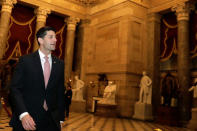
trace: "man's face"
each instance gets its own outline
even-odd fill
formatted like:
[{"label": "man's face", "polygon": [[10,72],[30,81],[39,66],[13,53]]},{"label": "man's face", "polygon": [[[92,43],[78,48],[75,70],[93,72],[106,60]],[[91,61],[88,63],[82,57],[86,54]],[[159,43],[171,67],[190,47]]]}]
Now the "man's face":
[{"label": "man's face", "polygon": [[44,38],[39,38],[40,47],[44,50],[47,51],[51,51],[55,50],[56,46],[57,38],[56,40],[56,35],[54,31],[47,31],[46,36],[45,34]]}]

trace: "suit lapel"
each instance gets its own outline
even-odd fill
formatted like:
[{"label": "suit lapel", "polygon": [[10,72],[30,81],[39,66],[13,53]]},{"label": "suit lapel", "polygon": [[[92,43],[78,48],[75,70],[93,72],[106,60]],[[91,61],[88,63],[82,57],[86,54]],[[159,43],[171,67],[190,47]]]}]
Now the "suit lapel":
[{"label": "suit lapel", "polygon": [[36,77],[39,77],[40,82],[43,86],[45,88],[44,78],[43,71],[40,58],[38,51],[36,51],[33,56],[34,57],[35,65],[35,69],[39,70],[38,71],[37,74],[38,72],[38,76]]}]

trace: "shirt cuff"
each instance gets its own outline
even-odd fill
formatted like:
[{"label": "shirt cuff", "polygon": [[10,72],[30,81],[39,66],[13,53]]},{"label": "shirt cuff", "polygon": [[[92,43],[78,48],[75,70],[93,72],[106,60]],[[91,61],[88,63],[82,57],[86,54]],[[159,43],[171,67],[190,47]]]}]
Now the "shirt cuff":
[{"label": "shirt cuff", "polygon": [[24,116],[30,114],[27,112],[25,112],[23,113],[19,116],[20,121]]}]

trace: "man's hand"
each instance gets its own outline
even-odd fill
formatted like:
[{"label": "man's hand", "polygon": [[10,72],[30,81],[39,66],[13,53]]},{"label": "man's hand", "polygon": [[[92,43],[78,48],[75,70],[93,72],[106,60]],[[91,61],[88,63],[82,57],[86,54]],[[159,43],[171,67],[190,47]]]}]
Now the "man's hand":
[{"label": "man's hand", "polygon": [[61,130],[64,125],[64,122],[62,121],[60,121],[60,124]]},{"label": "man's hand", "polygon": [[25,130],[36,130],[36,125],[32,117],[28,114],[26,115],[21,119],[22,125]]}]

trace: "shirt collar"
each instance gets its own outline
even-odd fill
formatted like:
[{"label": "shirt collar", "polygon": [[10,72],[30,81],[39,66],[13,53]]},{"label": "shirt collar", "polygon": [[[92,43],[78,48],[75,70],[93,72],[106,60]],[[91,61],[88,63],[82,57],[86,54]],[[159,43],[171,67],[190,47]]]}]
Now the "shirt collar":
[{"label": "shirt collar", "polygon": [[[40,52],[40,48],[38,51],[41,58],[44,58],[45,56],[45,55],[41,50]],[[51,54],[49,54],[47,55],[50,60],[51,58]]]}]

